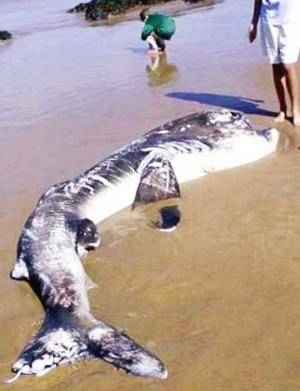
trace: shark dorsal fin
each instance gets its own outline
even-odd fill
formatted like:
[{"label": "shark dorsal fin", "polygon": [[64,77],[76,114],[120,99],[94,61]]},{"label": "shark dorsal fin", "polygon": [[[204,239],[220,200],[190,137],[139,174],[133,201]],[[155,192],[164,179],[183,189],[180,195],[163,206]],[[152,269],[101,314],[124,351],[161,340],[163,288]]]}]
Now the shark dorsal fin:
[{"label": "shark dorsal fin", "polygon": [[151,158],[143,168],[139,185],[138,186],[133,207],[139,204],[144,204],[161,200],[165,200],[171,198],[176,198],[180,197],[180,188],[172,165],[166,157],[162,155],[156,155]]}]

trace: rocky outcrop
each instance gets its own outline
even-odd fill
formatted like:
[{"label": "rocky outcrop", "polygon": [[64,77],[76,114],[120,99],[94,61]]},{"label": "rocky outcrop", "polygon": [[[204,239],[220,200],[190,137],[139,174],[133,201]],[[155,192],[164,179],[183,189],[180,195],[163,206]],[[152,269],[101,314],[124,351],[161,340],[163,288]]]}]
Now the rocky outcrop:
[{"label": "rocky outcrop", "polygon": [[85,19],[93,21],[101,19],[106,19],[110,15],[117,15],[123,13],[129,9],[134,7],[138,5],[141,6],[147,6],[163,2],[168,2],[173,0],[110,0],[92,0],[87,3],[81,3],[67,11],[71,13],[85,12]]},{"label": "rocky outcrop", "polygon": [[69,13],[83,13],[85,14],[85,18],[86,20],[95,21],[101,19],[106,19],[108,15],[108,14],[105,10],[106,7],[105,6],[106,1],[100,0],[93,0],[87,3],[80,3],[74,7],[68,10]]},{"label": "rocky outcrop", "polygon": [[3,30],[4,31],[0,31],[0,40],[7,40],[12,38],[12,34],[10,32]]},{"label": "rocky outcrop", "polygon": [[[72,13],[85,13],[85,19],[90,21],[94,21],[103,19],[107,19],[111,15],[117,15],[121,14],[130,9],[137,6],[149,6],[169,2],[175,0],[92,0],[86,3],[80,3],[74,7],[68,10],[67,12]],[[184,2],[191,3],[199,3],[208,2],[208,4],[214,4],[216,0],[184,0]]]}]

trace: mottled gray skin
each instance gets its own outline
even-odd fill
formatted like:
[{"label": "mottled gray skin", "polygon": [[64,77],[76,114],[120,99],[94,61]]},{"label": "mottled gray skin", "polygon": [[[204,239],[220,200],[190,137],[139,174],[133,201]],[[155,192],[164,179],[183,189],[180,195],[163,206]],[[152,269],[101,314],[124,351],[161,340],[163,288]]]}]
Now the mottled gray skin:
[{"label": "mottled gray skin", "polygon": [[[269,131],[258,132],[252,129],[247,121],[238,113],[211,113],[194,114],[166,124],[149,132],[138,140],[121,149],[73,180],[52,186],[40,199],[36,207],[26,222],[19,239],[16,263],[11,273],[12,278],[27,281],[39,298],[46,314],[44,322],[39,332],[24,349],[12,370],[19,375],[24,374],[42,375],[57,366],[88,358],[100,358],[133,375],[166,378],[167,372],[162,362],[127,336],[109,325],[95,319],[91,313],[87,292],[92,285],[84,270],[82,259],[88,252],[99,245],[100,239],[96,226],[100,222],[99,218],[85,215],[84,208],[91,201],[100,199],[102,192],[107,191],[115,192],[116,186],[131,175],[140,178],[140,182],[129,198],[129,202],[135,203],[155,201],[159,199],[180,196],[180,191],[176,176],[172,166],[172,159],[179,155],[201,154],[203,150],[210,151],[217,149],[224,139],[235,136],[240,132],[263,139],[268,143]],[[96,209],[107,208],[101,202]],[[176,225],[179,221],[180,213],[176,213]],[[199,175],[203,175],[203,168],[199,166]]]},{"label": "mottled gray skin", "polygon": [[[114,328],[95,319],[90,312],[90,308],[87,293],[89,283],[79,256],[83,252],[82,248],[78,252],[78,241],[81,241],[80,246],[90,249],[99,243],[99,234],[88,229],[94,225],[91,221],[79,218],[77,213],[76,198],[72,200],[62,199],[57,185],[55,192],[42,197],[33,213],[26,222],[18,244],[17,265],[11,273],[13,279],[27,279],[39,298],[45,310],[46,316],[43,324],[39,332],[25,348],[12,368],[15,373],[42,375],[60,365],[91,358],[100,358],[123,370],[134,375],[162,378],[167,377],[167,372],[160,360],[140,346],[127,336]],[[84,237],[85,232],[92,233]]]}]

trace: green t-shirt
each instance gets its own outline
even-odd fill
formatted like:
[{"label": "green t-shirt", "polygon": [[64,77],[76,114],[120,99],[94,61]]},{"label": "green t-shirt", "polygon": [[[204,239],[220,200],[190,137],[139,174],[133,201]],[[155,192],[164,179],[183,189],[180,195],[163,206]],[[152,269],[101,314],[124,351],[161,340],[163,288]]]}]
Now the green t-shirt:
[{"label": "green t-shirt", "polygon": [[149,35],[154,32],[157,36],[163,39],[170,39],[175,32],[176,27],[175,26],[175,22],[173,18],[172,17],[156,13],[148,16],[145,23],[144,28],[141,35],[142,40],[146,40]]}]

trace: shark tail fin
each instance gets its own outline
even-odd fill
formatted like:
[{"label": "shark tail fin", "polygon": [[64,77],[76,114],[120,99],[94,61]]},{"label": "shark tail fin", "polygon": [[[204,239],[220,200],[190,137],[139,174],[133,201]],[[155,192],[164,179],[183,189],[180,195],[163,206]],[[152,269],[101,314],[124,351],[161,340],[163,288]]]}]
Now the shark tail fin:
[{"label": "shark tail fin", "polygon": [[90,331],[88,336],[89,342],[88,344],[89,350],[93,355],[109,363],[118,369],[121,369],[130,374],[136,376],[157,378],[162,379],[166,379],[168,375],[167,371],[163,363],[153,354],[145,349],[124,333],[112,328],[104,328],[101,326],[97,326]]},{"label": "shark tail fin", "polygon": [[19,375],[31,375],[42,376],[59,366],[69,364],[84,359],[91,358],[87,344],[86,331],[81,327],[72,314],[65,311],[54,313],[47,313],[43,324],[38,332],[25,347],[12,367],[12,372],[16,373],[15,377],[5,382],[10,383],[18,379]]},{"label": "shark tail fin", "polygon": [[70,364],[81,360],[99,358],[119,369],[136,376],[141,376],[159,378],[163,379],[167,377],[167,372],[162,362],[151,353],[144,349],[129,337],[110,326],[95,320],[88,325],[81,319],[66,311],[48,312],[39,331],[25,347],[17,360],[12,367],[12,371],[17,374],[12,379],[5,381],[8,383],[14,382],[22,375],[31,375],[42,376],[59,366]]}]

